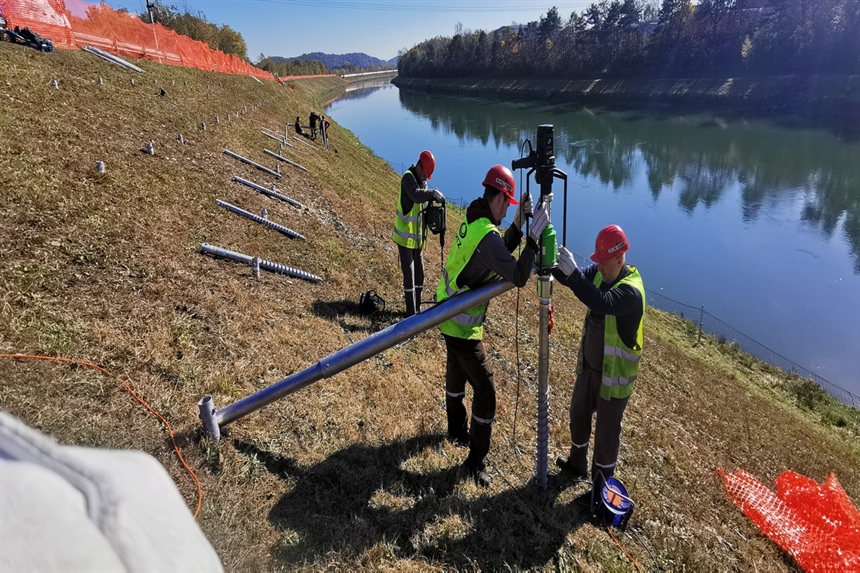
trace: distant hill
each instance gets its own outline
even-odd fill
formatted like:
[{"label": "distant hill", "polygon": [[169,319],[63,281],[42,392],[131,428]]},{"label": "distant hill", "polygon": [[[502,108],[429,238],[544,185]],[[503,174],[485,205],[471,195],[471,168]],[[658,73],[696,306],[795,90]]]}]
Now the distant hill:
[{"label": "distant hill", "polygon": [[376,58],[363,53],[335,54],[326,54],[318,52],[304,54],[296,57],[287,57],[273,56],[269,58],[276,62],[290,62],[296,60],[312,61],[316,60],[322,63],[331,69],[345,67],[348,62],[360,68],[378,67],[383,66],[396,65],[398,60],[397,56],[387,61]]}]

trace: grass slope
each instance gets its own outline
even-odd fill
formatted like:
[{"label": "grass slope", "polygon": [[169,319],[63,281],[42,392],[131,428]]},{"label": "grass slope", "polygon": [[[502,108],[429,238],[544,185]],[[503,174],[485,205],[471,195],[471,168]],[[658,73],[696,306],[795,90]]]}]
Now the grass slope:
[{"label": "grass slope", "polygon": [[[148,73],[136,74],[82,52],[58,51],[51,55],[0,43],[0,351],[64,356],[99,363],[124,378],[175,426],[183,452],[201,479],[204,496],[199,522],[229,570],[357,569],[426,570],[519,568],[630,571],[634,566],[607,532],[590,524],[572,501],[587,486],[555,479],[546,492],[532,485],[537,354],[537,300],[533,283],[492,303],[485,339],[496,374],[499,407],[490,459],[496,479],[489,491],[461,479],[456,469],[467,453],[444,441],[444,347],[435,329],[233,423],[218,446],[201,440],[196,400],[210,394],[221,408],[393,322],[396,312],[372,322],[355,312],[359,292],[375,288],[394,309],[402,308],[396,253],[389,237],[399,177],[350,133],[333,124],[329,153],[298,144],[283,154],[310,169],[308,174],[282,163],[278,189],[305,205],[301,210],[231,182],[235,174],[268,186],[274,179],[221,153],[226,148],[271,167],[275,161],[262,152],[278,144],[260,133],[261,126],[279,130],[342,87],[336,77],[297,81],[291,89],[246,78],[138,62]],[[615,533],[623,549],[647,570],[795,570],[797,565],[728,502],[714,470],[744,468],[768,484],[790,468],[820,481],[834,471],[853,500],[860,499],[860,421],[856,411],[840,407],[806,383],[707,338],[699,344],[682,320],[648,309],[643,370],[625,420],[619,474],[637,503],[630,534]],[[91,370],[35,361],[0,359],[0,406],[63,443],[144,450],[161,460],[192,508],[197,490],[174,456],[162,426],[113,380]],[[556,288],[551,357],[551,458],[569,446],[566,414],[584,309],[569,292]],[[246,267],[200,254],[202,241],[299,268],[325,278],[319,285],[264,272],[258,281]],[[308,237],[295,241],[216,206],[219,198],[256,213],[266,207],[270,218]],[[428,286],[439,279],[440,248],[435,240],[428,248]],[[407,163],[421,150],[418,142],[402,158]],[[478,196],[478,183],[457,193]],[[107,173],[97,174],[96,161],[105,161]],[[151,140],[156,154],[141,152]],[[451,230],[461,215],[451,212]]]}]

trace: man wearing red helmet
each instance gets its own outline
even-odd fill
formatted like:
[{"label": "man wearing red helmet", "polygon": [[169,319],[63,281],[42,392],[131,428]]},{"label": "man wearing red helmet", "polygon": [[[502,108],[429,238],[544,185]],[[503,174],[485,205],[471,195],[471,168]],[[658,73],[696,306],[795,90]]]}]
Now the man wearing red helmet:
[{"label": "man wearing red helmet", "polygon": [[[511,254],[521,242],[523,224],[532,211],[532,201],[527,194],[518,206],[513,223],[502,237],[498,229],[511,204],[518,205],[514,195],[515,183],[511,170],[501,165],[496,165],[487,172],[483,183],[484,195],[470,204],[450,251],[437,292],[437,301],[441,302],[458,293],[475,288],[497,275],[521,288],[529,279],[538,249],[538,241],[548,222],[547,205],[541,204],[536,211],[527,242],[518,260]],[[488,306],[486,301],[438,325],[446,342],[447,358],[445,385],[448,432],[449,439],[459,445],[469,445],[470,452],[462,467],[483,487],[489,486],[492,480],[486,470],[485,459],[490,449],[491,429],[496,407],[496,396],[492,371],[482,344],[483,324]],[[473,388],[471,430],[468,421],[464,400],[467,381]]]},{"label": "man wearing red helmet", "polygon": [[420,153],[419,160],[402,175],[397,210],[392,238],[398,246],[399,260],[403,276],[404,297],[407,317],[419,313],[424,283],[424,270],[423,251],[426,241],[426,229],[424,225],[423,214],[427,202],[431,199],[442,202],[446,199],[438,189],[429,189],[425,181],[432,178],[436,163],[434,156],[430,151],[425,150]]},{"label": "man wearing red helmet", "polygon": [[592,417],[596,412],[595,443],[591,466],[593,492],[601,492],[603,481],[614,474],[619,450],[622,418],[637,376],[642,352],[645,293],[642,279],[636,267],[625,264],[629,243],[623,230],[618,225],[609,225],[599,232],[591,259],[596,263],[580,270],[570,252],[562,246],[558,250],[558,266],[553,272],[556,279],[569,288],[588,308],[576,367],[577,377],[574,385],[570,408],[571,447],[569,457],[557,459],[556,464],[564,471],[584,478],[588,473],[588,449],[591,432]]}]

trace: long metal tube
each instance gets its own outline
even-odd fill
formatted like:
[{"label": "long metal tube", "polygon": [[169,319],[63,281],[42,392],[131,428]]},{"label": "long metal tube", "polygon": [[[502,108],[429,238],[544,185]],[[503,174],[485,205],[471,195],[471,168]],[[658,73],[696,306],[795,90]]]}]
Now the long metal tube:
[{"label": "long metal tube", "polygon": [[238,176],[234,176],[233,180],[250,187],[264,194],[291,204],[302,209],[303,205],[299,202],[284,195],[279,193],[273,189],[269,189]]},{"label": "long metal tube", "polygon": [[279,160],[289,164],[298,168],[306,172],[310,171],[305,167],[286,158],[277,153],[264,148],[264,152],[271,156],[272,156]]},{"label": "long metal tube", "polygon": [[227,149],[222,150],[224,153],[256,168],[272,175],[278,178],[281,178],[281,174],[262,165],[244,157],[233,152]]},{"label": "long metal tube", "polygon": [[250,219],[256,222],[267,226],[277,231],[290,237],[305,240],[304,236],[284,226],[235,206],[222,200],[216,199],[217,204],[235,213]]},{"label": "long metal tube", "polygon": [[[276,263],[271,262],[264,259],[259,259],[259,264],[260,268],[273,272],[287,275],[315,282],[320,282],[322,278],[304,271]],[[254,257],[222,248],[203,243],[200,248],[204,253],[241,262],[245,264],[252,265]]]},{"label": "long metal tube", "polygon": [[283,136],[277,131],[269,128],[265,126],[261,126],[261,133],[262,133],[276,139],[285,144],[293,148],[293,145],[288,142],[289,136],[288,137],[290,125],[287,124],[284,131]]},{"label": "long metal tube", "polygon": [[317,150],[317,148],[313,145],[304,141],[303,141],[296,136],[292,136],[293,139],[315,150]]},{"label": "long metal tube", "polygon": [[134,65],[127,61],[101,49],[90,46],[85,46],[81,49],[99,57],[140,73],[145,73],[145,71],[139,67]]},{"label": "long metal tube", "polygon": [[[292,375],[234,403],[220,410],[213,408],[206,409],[216,420],[216,425],[206,418],[207,414],[201,409],[205,431],[225,425],[319,380],[328,378],[401,342],[419,334],[464,311],[514,288],[514,283],[497,279],[480,287],[454,296],[435,306],[403,320],[327,356],[314,365]],[[206,434],[211,439],[220,440],[220,430],[217,435]]]},{"label": "long metal tube", "polygon": [[296,147],[291,143],[279,136],[274,135],[265,131],[261,131],[262,134],[268,137],[277,141],[281,144],[292,148]]}]

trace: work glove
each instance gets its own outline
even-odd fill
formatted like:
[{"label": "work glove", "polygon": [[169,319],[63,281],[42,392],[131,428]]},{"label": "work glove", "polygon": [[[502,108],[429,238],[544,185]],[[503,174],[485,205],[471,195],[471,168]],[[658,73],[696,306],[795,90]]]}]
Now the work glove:
[{"label": "work glove", "polygon": [[445,201],[445,197],[440,190],[436,189],[433,189],[433,200],[440,203],[444,203]]},{"label": "work glove", "polygon": [[522,230],[525,224],[526,218],[533,216],[533,204],[529,193],[527,193],[520,199],[514,219],[514,223]]},{"label": "work glove", "polygon": [[540,239],[542,233],[549,223],[548,202],[545,201],[539,205],[535,211],[529,232],[529,236],[535,243],[539,243]]},{"label": "work glove", "polygon": [[578,268],[572,253],[563,246],[560,246],[557,251],[557,261],[558,269],[565,277],[569,276]]}]

